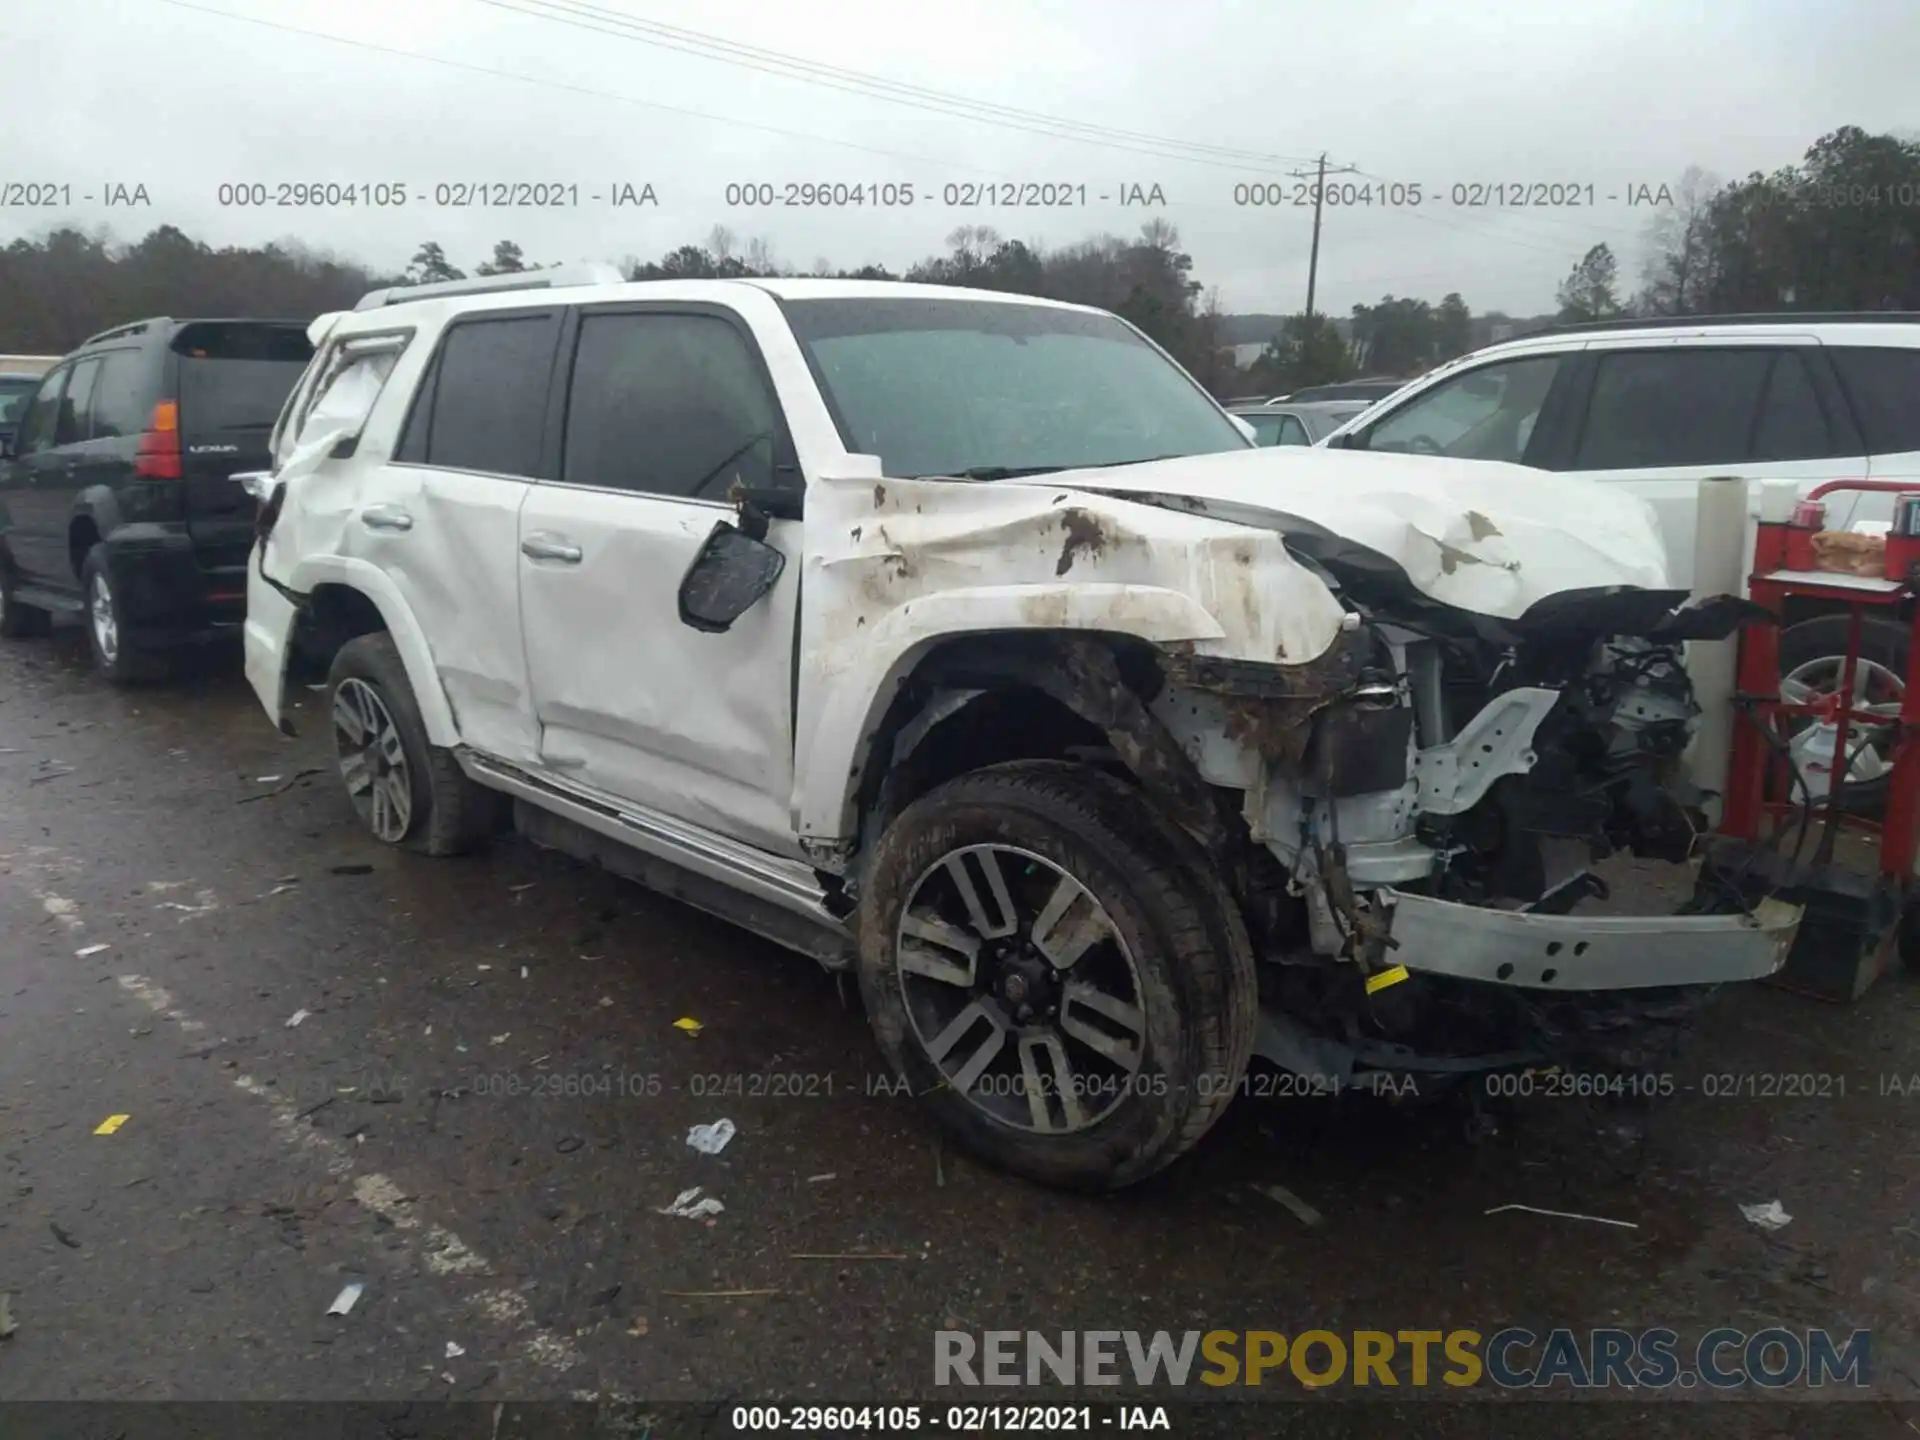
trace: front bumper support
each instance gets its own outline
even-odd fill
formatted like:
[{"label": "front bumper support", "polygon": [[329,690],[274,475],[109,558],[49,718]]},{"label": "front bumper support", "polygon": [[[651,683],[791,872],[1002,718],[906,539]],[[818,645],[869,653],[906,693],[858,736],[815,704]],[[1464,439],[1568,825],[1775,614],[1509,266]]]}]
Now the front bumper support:
[{"label": "front bumper support", "polygon": [[1770,977],[1783,966],[1798,931],[1803,907],[1775,899],[1762,900],[1751,915],[1551,915],[1485,908],[1384,889],[1373,892],[1389,905],[1389,933],[1396,944],[1387,959],[1414,971],[1546,992],[1597,991],[1731,983]]}]

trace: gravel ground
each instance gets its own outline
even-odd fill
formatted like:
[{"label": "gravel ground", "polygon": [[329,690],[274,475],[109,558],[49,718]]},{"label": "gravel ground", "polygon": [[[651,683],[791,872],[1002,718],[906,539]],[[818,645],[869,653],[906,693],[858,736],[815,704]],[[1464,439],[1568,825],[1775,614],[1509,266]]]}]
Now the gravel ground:
[{"label": "gravel ground", "polygon": [[[852,986],[704,915],[513,840],[461,861],[386,851],[357,829],[316,732],[292,741],[271,730],[228,656],[160,689],[115,693],[87,672],[77,631],[0,651],[0,1282],[18,1330],[0,1344],[0,1401],[471,1401],[505,1433],[569,1433],[554,1414],[531,1429],[494,1403],[590,1398],[688,1404],[1009,1399],[933,1388],[935,1329],[1387,1329],[1783,1326],[1873,1331],[1870,1387],[1730,1404],[1676,1391],[1655,1403],[1558,1407],[1422,1402],[1402,1434],[1920,1434],[1915,1118],[1920,1115],[1920,988],[1896,976],[1845,1008],[1752,986],[1721,999],[1675,1073],[1675,1094],[1642,1111],[1541,1097],[1501,1108],[1491,1134],[1458,1108],[1253,1093],[1174,1171],[1118,1198],[1069,1198],[993,1173],[942,1147],[911,1101],[890,1093]],[[1177,1411],[1175,1433],[1382,1433],[1392,1416],[1320,1393],[1305,1403]],[[690,1150],[687,1128],[726,1116],[739,1133],[719,1156]],[[1616,904],[1676,893],[1653,866],[1630,868]],[[658,1213],[696,1184],[726,1207],[703,1222]],[[1778,1199],[1793,1220],[1772,1234],[1743,1220],[1739,1204]],[[1489,1209],[1514,1202],[1633,1222],[1631,1228]],[[1766,1094],[1778,1074],[1828,1076],[1818,1096]],[[1323,1217],[1312,1226],[1258,1188],[1279,1183]],[[348,1316],[325,1313],[350,1281],[365,1287]],[[688,1408],[664,1434],[719,1424]]]}]

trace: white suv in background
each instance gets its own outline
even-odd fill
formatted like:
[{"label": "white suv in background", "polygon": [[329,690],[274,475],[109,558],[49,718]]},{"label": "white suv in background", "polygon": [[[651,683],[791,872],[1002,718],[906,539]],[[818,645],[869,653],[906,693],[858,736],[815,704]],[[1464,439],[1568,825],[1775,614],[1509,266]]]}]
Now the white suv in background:
[{"label": "white suv in background", "polygon": [[[1728,474],[1811,487],[1830,479],[1912,480],[1920,490],[1920,313],[1849,313],[1622,320],[1554,329],[1476,351],[1430,373],[1318,442],[1330,448],[1438,455],[1508,462],[1620,485],[1651,502],[1658,516],[1676,584],[1690,580],[1698,480]],[[1846,619],[1809,608],[1791,613],[1782,644],[1783,672],[1803,698],[1838,685]],[[1866,698],[1897,720],[1906,666],[1906,627],[1869,618],[1864,641]],[[1891,514],[1891,496],[1840,492],[1827,502],[1830,529],[1884,521]],[[1875,755],[1865,755],[1855,778],[1881,774]],[[1880,785],[1862,783],[1857,798],[1871,804]]]}]

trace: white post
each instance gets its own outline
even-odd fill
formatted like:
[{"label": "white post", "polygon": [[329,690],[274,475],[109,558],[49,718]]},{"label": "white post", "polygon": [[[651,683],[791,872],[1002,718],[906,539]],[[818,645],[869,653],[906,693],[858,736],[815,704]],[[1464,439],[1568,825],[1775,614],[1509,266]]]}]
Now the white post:
[{"label": "white post", "polygon": [[[1748,552],[1748,483],[1742,476],[1705,477],[1698,488],[1691,594],[1697,599],[1745,594],[1745,568]],[[1687,757],[1694,784],[1717,794],[1725,790],[1731,745],[1738,634],[1722,641],[1689,643],[1687,665],[1701,711],[1700,726]],[[1709,814],[1717,821],[1720,806],[1717,799],[1709,803]]]}]

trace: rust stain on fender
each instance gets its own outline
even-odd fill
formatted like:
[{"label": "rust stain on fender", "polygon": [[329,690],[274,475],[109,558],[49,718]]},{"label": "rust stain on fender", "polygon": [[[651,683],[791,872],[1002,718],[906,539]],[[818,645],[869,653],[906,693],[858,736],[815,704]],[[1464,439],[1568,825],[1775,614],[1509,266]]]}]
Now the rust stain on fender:
[{"label": "rust stain on fender", "polygon": [[1056,576],[1065,576],[1079,556],[1098,557],[1106,547],[1109,539],[1098,518],[1087,510],[1079,507],[1069,507],[1061,512],[1065,539],[1055,570]]}]

